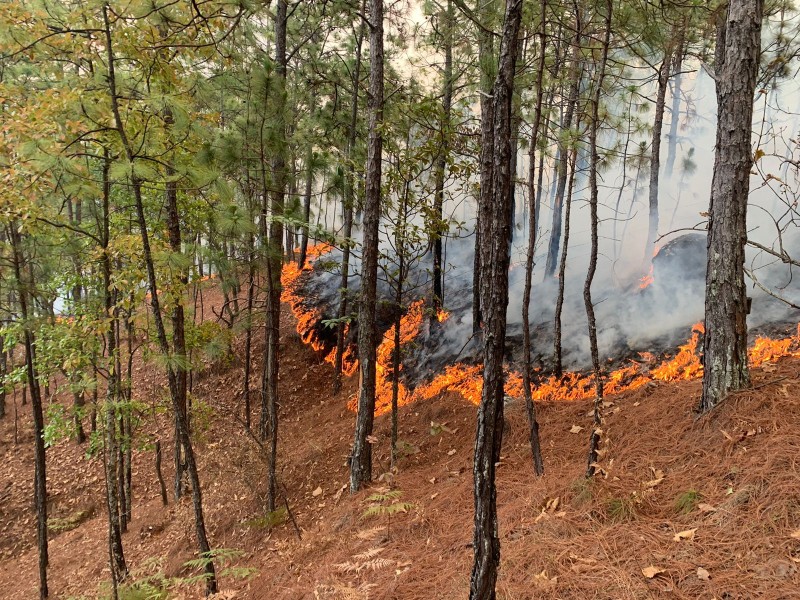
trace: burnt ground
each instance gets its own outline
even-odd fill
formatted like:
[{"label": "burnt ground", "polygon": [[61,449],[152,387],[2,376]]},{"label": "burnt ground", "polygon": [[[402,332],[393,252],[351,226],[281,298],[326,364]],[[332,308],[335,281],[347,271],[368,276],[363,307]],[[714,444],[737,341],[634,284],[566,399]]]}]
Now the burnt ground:
[{"label": "burnt ground", "polygon": [[[733,396],[711,414],[698,419],[693,410],[699,399],[699,381],[651,385],[607,400],[605,476],[587,483],[583,478],[590,421],[588,402],[544,404],[539,407],[546,473],[540,480],[532,475],[523,403],[511,401],[497,481],[502,558],[497,597],[507,600],[525,598],[796,598],[800,577],[800,361],[787,358],[754,371],[754,389]],[[401,599],[462,598],[467,594],[471,556],[472,485],[471,466],[476,408],[452,394],[400,409],[400,430],[403,452],[396,475],[388,473],[389,417],[378,417],[374,489],[351,496],[345,490],[354,416],[346,408],[347,397],[355,391],[355,378],[348,380],[341,396],[331,396],[332,369],[297,339],[288,309],[283,320],[281,388],[281,482],[303,539],[299,539],[290,521],[270,527],[263,521],[265,461],[241,425],[240,363],[209,369],[195,385],[195,432],[211,545],[243,552],[232,564],[257,569],[248,579],[222,575],[220,598],[268,599],[355,598]],[[50,589],[53,598],[97,597],[108,575],[102,474],[99,459],[87,460],[75,443],[64,441],[47,450],[51,515],[77,526],[51,535]],[[14,440],[14,405],[0,427],[0,597],[11,599],[36,598],[35,517],[31,503],[33,463],[29,406],[21,407],[17,396],[18,444]],[[181,565],[195,554],[189,499],[161,507],[150,447],[134,452],[134,518],[124,538],[126,556],[134,578],[157,574],[174,579],[191,573]],[[364,517],[368,495],[390,484],[409,508],[392,516]],[[164,393],[163,379],[153,366],[137,365],[136,397],[151,407]],[[165,476],[171,480],[169,424],[165,414],[147,414],[139,437],[161,436],[165,450]],[[200,587],[172,585],[169,598],[202,598]],[[260,373],[261,347],[256,347],[254,373]]]}]

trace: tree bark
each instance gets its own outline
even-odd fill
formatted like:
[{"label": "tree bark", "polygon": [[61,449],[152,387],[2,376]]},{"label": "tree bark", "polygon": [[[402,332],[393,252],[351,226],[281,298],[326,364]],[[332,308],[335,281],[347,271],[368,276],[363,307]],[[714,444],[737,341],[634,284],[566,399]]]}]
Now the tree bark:
[{"label": "tree bark", "polygon": [[[481,234],[481,267],[480,286],[484,323],[484,360],[483,387],[477,422],[473,473],[474,479],[474,529],[473,546],[474,558],[470,584],[470,600],[494,600],[500,548],[496,506],[495,472],[502,444],[504,396],[504,374],[503,363],[505,351],[506,317],[508,301],[508,272],[510,261],[511,218],[510,207],[514,175],[512,171],[512,110],[515,74],[523,0],[507,0],[496,79],[492,87],[491,136],[492,160],[482,164],[482,169],[489,168],[491,173],[481,172],[481,181],[491,181],[491,186],[481,186],[478,223]],[[489,128],[484,126],[483,131],[487,134]],[[482,114],[482,120],[490,115]]]},{"label": "tree bark", "polygon": [[533,402],[531,387],[531,360],[530,307],[534,256],[537,238],[536,230],[539,207],[533,203],[536,195],[535,182],[535,174],[536,148],[538,144],[544,94],[544,74],[546,47],[546,0],[542,0],[541,7],[539,39],[540,43],[537,71],[537,91],[529,153],[528,196],[531,206],[528,217],[528,243],[526,259],[522,312],[523,328],[523,389],[529,425],[529,440],[532,452],[534,470],[537,475],[542,475],[544,470],[539,437],[539,426],[536,417],[536,408]]},{"label": "tree bark", "polygon": [[29,322],[28,287],[31,282],[24,282],[23,275],[25,259],[19,226],[15,221],[9,225],[9,236],[12,246],[14,274],[17,286],[18,300],[23,327],[23,336],[27,376],[27,386],[30,391],[34,430],[34,457],[35,461],[34,478],[34,501],[37,517],[37,543],[39,555],[38,567],[39,573],[39,598],[48,598],[47,568],[48,564],[47,494],[46,487],[46,460],[44,442],[44,421],[42,400],[34,357],[34,335]]},{"label": "tree bark", "polygon": [[376,348],[377,344],[376,307],[382,168],[382,133],[384,90],[384,48],[383,44],[384,14],[383,0],[370,0],[370,80],[368,100],[369,121],[368,152],[366,167],[362,262],[361,297],[358,320],[359,328],[358,334],[360,381],[358,409],[354,444],[350,462],[350,489],[353,494],[371,480],[372,462],[372,449],[368,439],[373,430],[376,386]]},{"label": "tree bark", "polygon": [[445,177],[446,173],[453,91],[453,30],[454,26],[452,0],[448,0],[444,12],[443,35],[445,58],[443,73],[443,86],[441,136],[439,151],[436,160],[434,202],[433,217],[435,221],[432,234],[433,264],[433,310],[431,316],[431,323],[437,322],[437,311],[442,308],[444,301],[443,268],[443,246],[442,239],[444,232],[444,217],[443,213]]},{"label": "tree bark", "polygon": [[[187,417],[180,399],[177,375],[172,367],[168,365],[167,374],[171,400],[176,416],[177,432],[184,450],[186,466],[192,488],[192,498],[195,520],[195,531],[201,556],[207,559],[205,568],[206,576],[206,589],[209,594],[217,592],[216,574],[213,562],[210,558],[210,547],[206,532],[202,503],[202,493],[199,475],[189,432]],[[170,349],[161,311],[159,292],[152,255],[144,209],[141,181],[135,174],[131,174],[130,181],[142,244],[142,253],[145,264],[151,305],[160,351],[165,355],[169,354]],[[111,27],[108,15],[108,6],[103,6],[103,17],[108,67],[107,82],[114,123],[127,159],[132,165],[137,156],[125,129],[120,109],[115,74],[115,60],[112,43]]]},{"label": "tree bark", "polygon": [[573,53],[571,64],[570,84],[565,115],[562,124],[559,144],[558,177],[555,197],[553,205],[553,218],[545,269],[546,277],[552,277],[557,269],[563,222],[563,205],[567,176],[567,167],[569,151],[565,141],[571,127],[577,101],[582,68],[580,54],[580,38],[582,34],[582,20],[580,10],[575,11],[575,40],[572,47]]},{"label": "tree bark", "polygon": [[564,231],[558,277],[558,292],[556,302],[554,320],[554,373],[556,377],[561,377],[563,373],[562,346],[562,313],[565,294],[565,280],[570,234],[571,209],[575,178],[575,172],[577,161],[577,147],[573,147],[570,152],[569,166],[570,170],[568,188],[565,204]]},{"label": "tree bark", "polygon": [[659,183],[661,139],[662,135],[666,93],[668,85],[672,60],[671,49],[667,49],[658,73],[657,84],[658,82],[651,146],[649,192],[648,196],[649,202],[648,234],[644,251],[643,262],[643,270],[646,272],[652,262],[655,242],[658,234],[659,218]]},{"label": "tree bark", "polygon": [[716,60],[718,117],[715,161],[710,202],[705,307],[704,367],[703,388],[700,410],[709,410],[723,400],[728,393],[749,386],[750,378],[747,363],[747,301],[744,277],[744,249],[747,237],[746,220],[750,173],[754,161],[751,141],[753,106],[760,54],[763,0],[730,0],[725,18],[718,28]]},{"label": "tree bark", "polygon": [[284,212],[288,144],[286,140],[286,94],[287,54],[286,50],[287,28],[287,0],[278,0],[275,20],[275,49],[276,75],[279,86],[276,105],[277,119],[276,123],[278,142],[274,155],[272,168],[273,176],[271,198],[272,219],[269,229],[270,247],[267,261],[268,283],[267,340],[266,357],[266,376],[267,408],[269,423],[270,451],[268,469],[268,490],[267,502],[270,513],[276,509],[277,489],[276,471],[277,467],[278,423],[279,400],[278,389],[279,361],[280,309],[281,283],[280,279],[283,253],[283,225],[280,219]]},{"label": "tree bark", "polygon": [[[334,394],[340,393],[343,365],[343,356],[345,348],[345,334],[347,327],[344,320],[348,313],[351,243],[355,197],[354,189],[355,172],[352,160],[357,138],[357,133],[359,98],[359,90],[361,75],[363,42],[366,30],[365,21],[361,20],[355,42],[355,66],[353,70],[352,83],[351,109],[348,135],[347,150],[348,163],[343,202],[344,222],[344,245],[342,251],[340,297],[337,314],[337,333],[336,352],[334,368]],[[366,5],[366,0],[362,1],[362,13]]]},{"label": "tree bark", "polygon": [[597,452],[600,440],[602,416],[601,411],[603,399],[603,381],[599,356],[596,320],[591,293],[591,288],[596,270],[599,248],[598,223],[598,182],[599,156],[597,138],[600,125],[599,107],[609,50],[613,7],[613,0],[606,0],[605,32],[597,78],[593,92],[591,121],[589,130],[590,164],[589,178],[590,196],[591,243],[590,260],[583,292],[585,307],[587,316],[590,347],[595,383],[595,397],[593,409],[593,423],[587,465],[587,477],[591,477],[596,470]]},{"label": "tree bark", "polygon": [[[181,405],[189,427],[188,400],[187,396],[188,384],[188,371],[183,365],[188,359],[185,336],[185,316],[183,302],[183,294],[174,301],[171,313],[172,333],[172,352],[179,360],[175,367],[178,401]],[[174,253],[182,253],[181,240],[180,218],[177,201],[177,189],[176,182],[168,180],[174,175],[174,169],[168,167],[166,172],[167,178],[165,198],[166,202],[168,235],[170,250]],[[174,490],[175,498],[179,499],[183,493],[183,479],[186,470],[186,466],[181,447],[176,414],[175,421],[175,440],[174,451],[175,469]],[[186,289],[188,278],[187,274],[182,271],[178,278],[182,289]],[[168,110],[164,119],[168,128],[173,120]]]}]

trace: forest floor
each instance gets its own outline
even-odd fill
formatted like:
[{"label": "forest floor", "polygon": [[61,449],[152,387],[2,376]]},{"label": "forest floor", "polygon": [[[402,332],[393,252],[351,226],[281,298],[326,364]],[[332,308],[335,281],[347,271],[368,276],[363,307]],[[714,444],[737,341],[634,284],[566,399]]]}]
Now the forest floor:
[{"label": "forest floor", "polygon": [[[590,403],[582,402],[539,405],[546,474],[540,479],[532,474],[523,401],[510,401],[497,485],[502,564],[498,582],[498,599],[674,598],[763,599],[800,599],[800,360],[785,359],[753,372],[753,389],[733,396],[709,415],[696,418],[700,382],[656,384],[607,400],[605,475],[585,481]],[[298,340],[288,308],[282,322],[280,483],[302,536],[299,540],[291,520],[270,527],[263,517],[266,464],[258,446],[241,426],[241,361],[203,373],[194,386],[194,427],[211,546],[241,551],[231,565],[256,569],[247,579],[222,573],[218,598],[269,599],[371,598],[404,600],[467,597],[472,556],[472,461],[476,408],[453,393],[401,408],[399,419],[403,454],[396,474],[388,473],[390,417],[378,417],[374,487],[351,497],[346,488],[354,416],[345,406],[357,383],[351,377],[339,396],[332,396],[332,369]],[[65,440],[47,450],[49,503],[53,524],[50,545],[50,589],[52,598],[93,598],[107,591],[107,529],[101,460],[84,458],[85,449]],[[171,587],[168,598],[200,598],[202,589],[178,582],[191,573],[183,564],[196,556],[190,498],[161,506],[152,448],[142,447],[133,454],[134,516],[123,541],[132,578]],[[37,598],[37,559],[32,501],[33,458],[30,410],[16,397],[16,440],[14,403],[0,425],[0,597],[10,600]],[[141,425],[141,439],[162,439],[165,477],[171,490],[170,424],[165,414],[147,414]],[[149,403],[165,394],[163,378],[153,366],[137,365],[135,395]],[[408,511],[365,518],[368,496],[390,486],[402,495],[385,503],[409,503]],[[254,370],[258,381],[262,348],[258,345]]]}]

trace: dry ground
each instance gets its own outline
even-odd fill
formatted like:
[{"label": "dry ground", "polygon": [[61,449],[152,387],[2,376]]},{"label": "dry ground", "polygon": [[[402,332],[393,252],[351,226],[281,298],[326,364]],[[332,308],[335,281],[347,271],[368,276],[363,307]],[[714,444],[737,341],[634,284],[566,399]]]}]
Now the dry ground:
[{"label": "dry ground", "polygon": [[[546,404],[539,407],[546,473],[540,480],[532,474],[522,402],[509,403],[502,461],[497,473],[502,565],[498,586],[499,599],[673,598],[800,599],[800,361],[784,360],[754,372],[754,389],[732,397],[714,412],[698,420],[693,410],[698,401],[699,383],[655,384],[611,400],[607,407],[605,476],[588,483],[583,478],[588,430],[572,433],[573,426],[589,427],[588,403]],[[281,383],[280,479],[303,539],[299,539],[290,521],[270,528],[257,519],[263,515],[265,462],[241,424],[241,362],[204,373],[193,389],[201,408],[194,421],[211,545],[244,552],[233,564],[257,569],[249,579],[221,576],[221,598],[268,599],[359,598],[404,600],[466,597],[471,559],[472,478],[471,463],[476,409],[453,394],[400,409],[400,435],[404,451],[397,474],[388,474],[389,419],[378,418],[374,488],[352,497],[345,490],[354,416],[345,407],[356,382],[349,380],[340,396],[332,396],[332,369],[298,341],[290,314],[284,317]],[[108,575],[102,471],[98,459],[88,460],[73,442],[62,442],[47,451],[51,515],[80,522],[74,529],[51,535],[50,589],[53,598],[96,597]],[[18,405],[17,443],[14,439],[14,406],[0,425],[0,595],[10,600],[36,598],[35,516],[31,508],[33,463],[29,406]],[[189,574],[182,564],[195,556],[192,519],[188,500],[161,507],[150,448],[136,450],[134,469],[134,519],[124,537],[126,557],[135,578],[158,572],[172,578]],[[364,517],[368,495],[391,485],[411,507],[393,516]],[[136,396],[150,403],[164,393],[163,378],[151,367],[139,365]],[[171,476],[169,426],[165,415],[147,414],[140,433],[163,439],[167,480]],[[199,588],[183,586],[169,592],[173,598],[203,597]],[[257,346],[254,373],[260,373],[261,346]],[[650,579],[642,573],[650,566],[660,570]]]}]

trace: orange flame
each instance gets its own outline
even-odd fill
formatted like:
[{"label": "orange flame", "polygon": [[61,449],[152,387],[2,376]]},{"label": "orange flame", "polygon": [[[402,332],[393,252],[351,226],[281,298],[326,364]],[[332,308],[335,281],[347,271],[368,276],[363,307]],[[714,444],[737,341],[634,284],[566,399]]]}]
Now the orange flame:
[{"label": "orange flame", "polygon": [[[603,387],[604,396],[610,396],[638,389],[652,381],[668,382],[694,379],[702,376],[703,370],[698,349],[700,337],[705,331],[703,323],[699,322],[692,327],[691,337],[679,347],[676,355],[662,360],[657,366],[650,368],[657,360],[651,352],[640,352],[641,362],[635,361],[611,372],[604,378]],[[411,390],[398,381],[398,405],[402,406],[421,400],[429,400],[446,391],[454,391],[473,404],[479,405],[483,386],[482,365],[467,365],[459,363],[447,367],[428,383]],[[319,339],[318,324],[321,317],[319,310],[306,308],[298,291],[298,279],[302,273],[293,262],[284,266],[282,278],[284,288],[282,299],[290,305],[297,320],[297,331],[303,341],[316,350],[324,349],[324,343]],[[571,401],[592,399],[595,395],[594,376],[572,372],[558,378],[550,376],[532,386],[532,399],[540,401]],[[395,342],[395,326],[385,333],[377,350],[376,367],[376,416],[391,411],[392,383],[396,375],[393,368],[393,357]],[[785,356],[800,357],[800,323],[796,335],[783,339],[757,338],[754,345],[748,352],[750,367],[757,367]],[[418,300],[412,304],[400,321],[400,349],[408,345],[419,335],[425,316],[424,300]],[[523,382],[520,373],[508,370],[506,374],[505,392],[509,397],[520,397],[523,393]],[[358,362],[352,347],[348,347],[343,357],[344,373],[349,376],[357,370]],[[329,244],[319,244],[308,249],[308,256],[318,257],[333,249]],[[443,323],[451,315],[441,308],[435,315]],[[335,364],[336,352],[334,348],[324,357],[327,362]],[[347,404],[351,410],[357,410],[357,397],[352,397]],[[653,282],[652,269],[647,283],[642,278],[642,289]],[[312,269],[307,265],[304,272]]]},{"label": "orange flame", "polygon": [[644,289],[651,285],[654,281],[654,268],[651,263],[648,274],[644,275],[640,279],[639,289]]},{"label": "orange flame", "polygon": [[698,377],[702,374],[703,368],[697,350],[699,335],[705,332],[703,322],[698,322],[692,328],[692,335],[686,344],[679,346],[679,352],[674,358],[665,361],[649,373],[653,379],[664,381],[686,380]]},{"label": "orange flame", "polygon": [[[299,291],[300,277],[303,273],[312,271],[313,267],[307,262],[302,271],[295,262],[290,262],[283,265],[281,276],[282,291],[281,300],[289,305],[297,321],[296,330],[304,344],[311,346],[316,351],[325,351],[327,345],[320,335],[319,324],[322,317],[321,312],[316,308],[309,309],[305,304]],[[353,374],[358,366],[352,348],[348,347],[343,351],[342,362],[342,370],[345,375],[349,376]],[[326,243],[320,243],[307,248],[307,255],[310,260],[319,257],[333,250],[333,245]],[[336,348],[332,348],[324,357],[325,361],[334,366],[336,358]],[[345,335],[350,327],[346,326]]]}]

